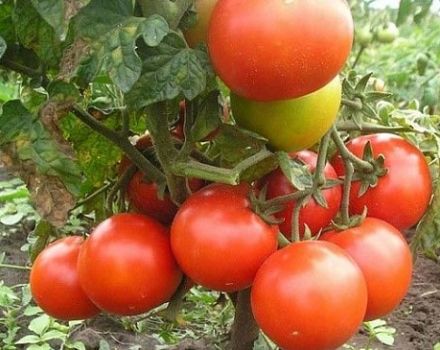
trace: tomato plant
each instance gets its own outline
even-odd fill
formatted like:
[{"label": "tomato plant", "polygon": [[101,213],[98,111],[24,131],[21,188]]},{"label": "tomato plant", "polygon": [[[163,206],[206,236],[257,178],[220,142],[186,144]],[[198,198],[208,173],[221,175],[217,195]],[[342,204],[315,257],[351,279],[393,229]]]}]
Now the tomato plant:
[{"label": "tomato plant", "polygon": [[373,218],[367,218],[360,226],[350,228],[341,232],[329,232],[324,234],[321,239],[337,244],[349,254],[359,266],[365,276],[368,292],[368,301],[365,321],[376,319],[385,316],[398,306],[406,294],[410,285],[412,276],[412,255],[408,245],[400,232],[389,224],[381,220]]},{"label": "tomato plant", "polygon": [[[329,225],[338,212],[341,201],[342,190],[340,186],[335,186],[324,190],[323,189],[322,194],[327,204],[327,208],[321,206],[312,198],[309,199],[299,213],[299,226],[301,235],[304,233],[305,225],[308,226],[312,234],[316,234],[322,229]],[[297,191],[288,179],[283,173],[281,169],[277,169],[266,177],[262,185],[267,185],[267,198],[271,199]],[[289,201],[283,210],[275,214],[276,217],[283,220],[279,225],[280,231],[288,237],[291,237],[292,221],[292,214],[293,210],[296,205],[296,201]],[[291,157],[304,163],[312,173],[316,170],[317,155],[313,152],[306,150],[291,154]],[[337,174],[330,164],[326,164],[324,170],[324,174],[327,179],[337,179]]]},{"label": "tomato plant", "polygon": [[79,282],[77,270],[77,261],[81,246],[83,243],[83,237],[72,236],[55,241],[43,250],[38,256],[33,264],[30,276],[30,284],[32,295],[37,304],[48,314],[56,318],[63,320],[74,320],[90,318],[96,315],[101,311],[93,304],[81,287]]},{"label": "tomato plant", "polygon": [[367,302],[367,290],[365,280],[360,269],[347,253],[337,246],[331,243],[316,241],[305,241],[300,243],[296,243],[280,250],[267,259],[256,275],[251,294],[252,311],[259,326],[277,345],[286,350],[319,350],[336,349],[351,337],[358,330],[365,313]]},{"label": "tomato plant", "polygon": [[[353,22],[348,5],[344,0],[312,2],[304,0],[290,2],[273,0],[259,0],[245,3],[238,0],[223,0],[215,7],[209,29],[208,36],[209,52],[216,72],[229,88],[238,95],[251,100],[268,101],[290,99],[308,94],[321,88],[328,83],[338,74],[345,62],[351,49],[353,38]],[[272,20],[267,21],[269,14]]]},{"label": "tomato plant", "polygon": [[78,260],[78,272],[81,285],[86,293],[95,304],[105,311],[120,315],[133,315],[143,313],[169,300],[179,284],[182,276],[172,254],[167,230],[155,220],[142,215],[125,213],[112,216],[101,223],[96,227],[83,245]]},{"label": "tomato plant", "polygon": [[313,146],[326,132],[335,121],[341,101],[341,86],[339,78],[337,77],[321,89],[310,94],[299,98],[281,101],[269,102],[258,102],[243,98],[235,94],[231,94],[231,108],[234,118],[238,125],[255,132],[265,137],[269,140],[270,145],[279,150],[289,151],[298,151]]},{"label": "tomato plant", "polygon": [[[350,209],[353,214],[361,214],[366,206],[368,210],[368,216],[379,218],[402,230],[410,228],[420,220],[428,207],[432,192],[432,181],[429,167],[423,153],[413,145],[399,136],[388,134],[374,134],[357,137],[347,143],[347,148],[357,156],[362,157],[365,145],[369,142],[375,156],[383,155],[385,159],[384,167],[388,169],[387,174],[379,178],[376,185],[368,189],[365,194],[360,195],[361,182],[357,181],[352,184],[352,190],[350,196]],[[344,175],[344,165],[339,155],[332,160],[332,164],[339,176]]]},{"label": "tomato plant", "polygon": [[196,0],[194,4],[197,12],[197,18],[196,22],[192,27],[185,31],[184,35],[186,40],[191,47],[195,47],[202,42],[206,42],[209,23],[213,9],[217,2],[217,0]]},{"label": "tomato plant", "polygon": [[251,210],[249,201],[247,197],[249,190],[248,186],[244,185],[236,187],[219,184],[215,184],[207,187],[192,195],[180,208],[172,224],[171,231],[171,243],[173,252],[181,268],[194,282],[211,289],[230,292],[246,288],[251,285],[256,272],[265,259],[276,250],[278,228],[269,226]]}]

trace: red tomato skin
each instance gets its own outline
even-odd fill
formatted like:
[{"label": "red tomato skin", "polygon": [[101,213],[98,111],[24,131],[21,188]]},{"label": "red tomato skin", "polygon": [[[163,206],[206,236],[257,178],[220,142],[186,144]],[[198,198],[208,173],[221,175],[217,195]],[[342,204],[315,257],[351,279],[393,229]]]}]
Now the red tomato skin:
[{"label": "red tomato skin", "polygon": [[[384,220],[400,230],[404,230],[413,226],[422,218],[428,207],[432,193],[432,180],[430,170],[423,153],[413,145],[399,136],[391,134],[381,133],[357,137],[346,144],[348,149],[358,157],[362,158],[364,147],[370,141],[375,157],[382,154],[385,158],[385,166],[388,170],[387,174],[379,179],[377,186],[369,189],[363,196],[359,197],[360,182],[353,182],[350,197],[350,214],[361,214],[366,206],[368,210],[368,216]],[[340,156],[335,156],[330,162],[339,176],[344,176],[344,165]]]},{"label": "red tomato skin", "polygon": [[285,350],[334,350],[343,344],[353,335],[357,332],[365,313],[367,302],[367,290],[365,280],[359,268],[346,252],[335,245],[327,242],[313,241],[303,241],[285,247],[269,257],[259,270],[255,278],[251,293],[251,302],[253,314],[261,329],[279,346]]},{"label": "red tomato skin", "polygon": [[247,196],[249,189],[248,185],[232,186],[221,184],[214,184],[204,188],[187,199],[179,210],[171,226],[171,246],[176,259],[184,272],[196,283],[214,290],[229,292],[245,289],[251,285],[256,272],[266,258],[276,251],[278,227],[266,224],[263,220],[250,210],[250,204]]},{"label": "red tomato skin", "polygon": [[319,89],[332,80],[342,68],[351,50],[354,30],[353,20],[347,3],[343,0],[330,1],[302,0],[291,1],[273,0],[256,0],[252,1],[232,0],[223,0],[218,2],[213,11],[208,31],[208,47],[214,69],[227,86],[238,95],[255,101],[269,101],[287,99],[303,96]]},{"label": "red tomato skin", "polygon": [[172,201],[168,193],[165,193],[163,199],[158,198],[158,188],[156,183],[148,182],[144,177],[142,172],[137,171],[129,182],[127,189],[127,195],[130,202],[139,213],[147,215],[159,221],[165,225],[169,225],[172,221],[177,211],[177,206]]},{"label": "red tomato skin", "polygon": [[368,291],[368,303],[364,321],[373,320],[385,316],[397,307],[405,296],[411,283],[413,266],[411,253],[408,245],[399,230],[382,220],[367,217],[361,225],[341,232],[332,231],[323,235],[321,239],[338,245],[348,253],[360,267],[366,279]]},{"label": "red tomato skin", "polygon": [[[317,234],[319,231],[329,225],[338,212],[341,203],[342,191],[341,186],[337,186],[321,191],[327,202],[328,208],[321,207],[313,198],[309,199],[306,205],[300,210],[299,219],[300,234],[303,235],[306,224],[310,229],[313,235]],[[276,169],[264,179],[267,186],[267,198],[271,199],[295,192],[296,190],[282,172],[281,169]],[[292,213],[296,205],[296,201],[292,201],[287,204],[283,210],[275,214],[275,217],[284,220],[279,226],[280,230],[286,237],[290,238],[291,234],[292,220]],[[317,160],[317,154],[308,150],[304,150],[299,152],[290,154],[292,159],[298,159],[304,163],[312,173],[315,171]],[[338,177],[334,169],[330,164],[326,164],[324,170],[324,174],[327,179],[337,179]]]},{"label": "red tomato skin", "polygon": [[83,245],[81,249],[78,261],[78,272],[81,285],[93,302],[101,309],[117,315],[134,315],[144,313],[169,300],[177,288],[182,278],[182,275],[171,252],[168,232],[166,228],[154,219],[138,214],[124,213],[110,217],[98,225]]},{"label": "red tomato skin", "polygon": [[38,256],[33,264],[30,276],[30,285],[32,295],[35,301],[48,315],[61,320],[79,320],[89,318],[97,315],[100,311],[87,296],[80,285],[76,268],[81,245],[84,241],[82,237],[76,236],[72,236],[55,241],[44,249]]}]

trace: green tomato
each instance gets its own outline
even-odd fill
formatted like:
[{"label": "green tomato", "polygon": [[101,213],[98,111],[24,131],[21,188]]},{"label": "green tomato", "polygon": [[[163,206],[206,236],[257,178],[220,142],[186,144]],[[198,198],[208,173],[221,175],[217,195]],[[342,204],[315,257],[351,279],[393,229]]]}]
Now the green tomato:
[{"label": "green tomato", "polygon": [[357,43],[362,46],[366,46],[371,43],[371,42],[373,39],[373,33],[372,33],[370,28],[368,27],[364,27],[355,31],[355,38]]},{"label": "green tomato", "polygon": [[262,135],[269,140],[269,144],[275,149],[289,152],[305,149],[317,143],[328,130],[335,120],[341,103],[341,83],[338,76],[324,87],[308,95],[295,99],[266,102],[259,102],[246,99],[231,93],[231,107],[235,120],[239,126]]},{"label": "green tomato", "polygon": [[389,22],[383,27],[378,30],[376,34],[376,37],[379,43],[392,43],[399,35],[399,30],[396,25],[392,22]]}]

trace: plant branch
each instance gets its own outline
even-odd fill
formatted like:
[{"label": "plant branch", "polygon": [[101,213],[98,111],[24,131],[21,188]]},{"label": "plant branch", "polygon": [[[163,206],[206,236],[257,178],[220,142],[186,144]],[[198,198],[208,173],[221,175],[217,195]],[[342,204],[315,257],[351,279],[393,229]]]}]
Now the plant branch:
[{"label": "plant branch", "polygon": [[341,214],[342,224],[348,226],[350,219],[349,208],[349,204],[351,189],[351,185],[353,177],[354,172],[354,168],[352,162],[347,158],[343,158],[345,169],[345,174],[343,188],[343,194],[341,202]]},{"label": "plant branch", "polygon": [[352,108],[356,110],[362,110],[363,106],[363,104],[361,100],[360,99],[352,100],[351,100],[344,98],[341,101],[342,105]]},{"label": "plant branch", "polygon": [[106,209],[108,213],[112,213],[113,215],[113,203],[116,196],[118,192],[121,188],[126,188],[129,182],[137,170],[136,166],[133,164],[129,166],[119,178],[117,182],[115,183],[106,199]]},{"label": "plant branch", "polygon": [[250,301],[250,296],[251,288],[237,292],[236,302],[235,309],[236,309],[234,321],[231,332],[231,350],[252,350],[254,346],[254,341],[258,338],[259,332],[259,328],[253,316]]},{"label": "plant branch", "polygon": [[354,69],[357,65],[360,59],[366,48],[366,46],[362,45],[359,50],[356,56],[355,60],[352,65],[351,69]]},{"label": "plant branch", "polygon": [[10,60],[5,58],[4,58],[0,61],[0,65],[12,70],[16,72],[27,76],[33,78],[41,78],[41,85],[46,88],[50,81],[49,80],[44,72],[40,69],[34,69],[16,62]]},{"label": "plant branch", "polygon": [[144,157],[142,153],[131,144],[127,137],[123,137],[118,133],[102,124],[86,111],[77,104],[73,106],[73,111],[77,118],[94,130],[119,147],[127,156],[145,175],[148,179],[159,184],[164,184],[165,178],[161,171],[152,163]]},{"label": "plant branch", "polygon": [[107,190],[113,183],[114,182],[108,182],[108,183],[104,185],[100,188],[98,189],[82,200],[77,202],[76,205],[69,211],[72,211],[85,204],[91,200],[95,198]]},{"label": "plant branch", "polygon": [[9,264],[2,264],[4,263],[0,264],[0,268],[14,269],[19,270],[25,270],[27,271],[31,269],[30,267],[26,266],[15,265]]},{"label": "plant branch", "polygon": [[372,123],[365,123],[357,124],[352,121],[344,121],[336,124],[337,130],[342,131],[348,132],[353,131],[359,131],[369,133],[393,132],[416,132],[418,131],[407,127],[396,127],[384,126]]}]

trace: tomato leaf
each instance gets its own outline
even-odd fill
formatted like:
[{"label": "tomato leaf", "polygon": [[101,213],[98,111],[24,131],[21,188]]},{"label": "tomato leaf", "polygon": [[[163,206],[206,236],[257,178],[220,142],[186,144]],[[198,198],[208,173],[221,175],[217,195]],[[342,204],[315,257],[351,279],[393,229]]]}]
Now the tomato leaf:
[{"label": "tomato leaf", "polygon": [[440,181],[437,180],[435,187],[432,201],[426,213],[417,227],[415,236],[413,238],[411,244],[412,250],[415,252],[421,252],[429,258],[435,261],[439,261],[440,243]]},{"label": "tomato leaf", "polygon": [[0,145],[8,143],[14,142],[19,158],[23,161],[27,160],[35,163],[39,172],[51,176],[59,177],[64,183],[71,193],[75,194],[79,194],[79,185],[81,181],[81,174],[76,164],[68,157],[58,149],[48,133],[36,115],[32,115],[19,100],[14,100],[7,103],[3,106],[3,112],[0,116]]},{"label": "tomato leaf", "polygon": [[140,109],[156,102],[164,101],[173,99],[180,95],[190,100],[194,99],[200,93],[205,90],[207,83],[207,77],[205,69],[205,65],[207,61],[206,53],[188,48],[183,38],[175,33],[170,33],[165,38],[157,47],[147,47],[144,51],[145,59],[143,63],[142,75],[127,96],[127,104],[134,109]]},{"label": "tomato leaf", "polygon": [[7,48],[7,46],[6,42],[3,38],[3,37],[0,36],[0,59],[1,59],[5,52]]},{"label": "tomato leaf", "polygon": [[89,5],[83,8],[76,17],[75,27],[80,37],[92,43],[93,47],[91,62],[92,72],[102,65],[106,67],[111,78],[118,87],[124,92],[128,92],[139,78],[141,73],[142,63],[136,51],[136,40],[141,34],[146,43],[152,46],[158,45],[169,30],[168,25],[162,17],[155,15],[148,18],[137,17],[133,16],[133,2],[129,0],[92,0]]},{"label": "tomato leaf", "polygon": [[219,93],[217,90],[214,90],[201,100],[198,106],[197,111],[197,116],[191,129],[191,139],[197,141],[202,140],[206,137],[212,132],[219,126],[221,122],[220,117],[221,110],[218,103]]},{"label": "tomato leaf", "polygon": [[313,182],[312,176],[306,165],[293,160],[289,156],[286,152],[278,152],[277,154],[280,167],[283,173],[286,177],[296,189],[302,191],[312,186]]}]

